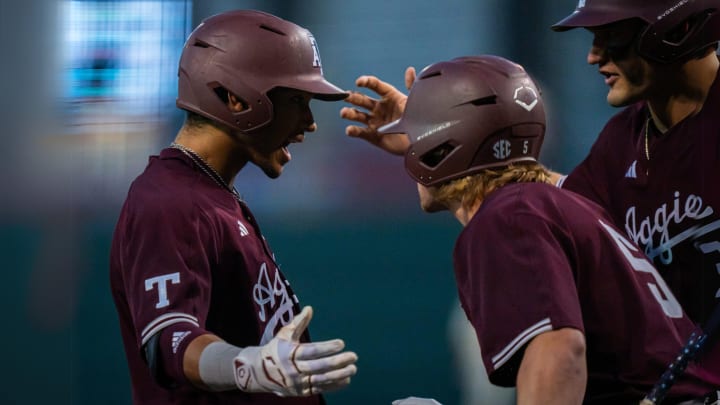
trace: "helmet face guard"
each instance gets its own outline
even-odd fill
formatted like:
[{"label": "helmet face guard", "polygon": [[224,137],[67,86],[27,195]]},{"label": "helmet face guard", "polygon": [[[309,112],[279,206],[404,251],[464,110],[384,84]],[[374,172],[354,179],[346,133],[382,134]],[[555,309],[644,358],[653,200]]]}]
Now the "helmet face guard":
[{"label": "helmet face guard", "polygon": [[720,41],[720,0],[580,0],[574,12],[552,26],[554,31],[564,31],[579,27],[593,28],[624,20],[635,19],[643,21],[647,26],[639,33],[636,47],[639,55],[656,63],[667,64],[686,60],[695,56],[698,52]]},{"label": "helmet face guard", "polygon": [[411,87],[404,113],[400,119],[379,129],[379,133],[407,133],[412,142],[405,156],[405,168],[414,180],[426,186],[439,185],[458,178],[474,174],[486,168],[503,167],[511,163],[522,161],[535,161],[539,154],[545,130],[545,112],[538,88],[520,65],[499,57],[486,55],[482,56],[463,57],[431,65],[422,70]]},{"label": "helmet face guard", "polygon": [[[318,46],[312,34],[307,30],[293,23],[263,12],[247,10],[222,13],[205,19],[191,34],[185,43],[179,65],[178,97],[176,103],[179,108],[191,111],[242,132],[252,132],[269,124],[273,117],[273,105],[267,94],[272,88],[283,87],[309,92],[317,99],[331,101],[344,99],[348,93],[324,79]],[[240,112],[233,112],[228,108],[226,99],[229,92],[242,100],[245,108]]]}]

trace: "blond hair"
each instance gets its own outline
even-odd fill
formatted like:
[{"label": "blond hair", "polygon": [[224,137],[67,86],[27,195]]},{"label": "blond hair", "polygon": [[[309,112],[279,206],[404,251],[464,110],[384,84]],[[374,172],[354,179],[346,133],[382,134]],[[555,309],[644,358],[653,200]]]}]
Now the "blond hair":
[{"label": "blond hair", "polygon": [[433,192],[433,196],[436,201],[447,206],[450,201],[459,201],[464,208],[469,208],[478,201],[482,201],[487,195],[496,189],[510,183],[527,183],[531,182],[544,183],[550,183],[550,175],[547,169],[538,162],[520,162],[497,169],[485,169],[478,173],[454,180],[437,187]]}]

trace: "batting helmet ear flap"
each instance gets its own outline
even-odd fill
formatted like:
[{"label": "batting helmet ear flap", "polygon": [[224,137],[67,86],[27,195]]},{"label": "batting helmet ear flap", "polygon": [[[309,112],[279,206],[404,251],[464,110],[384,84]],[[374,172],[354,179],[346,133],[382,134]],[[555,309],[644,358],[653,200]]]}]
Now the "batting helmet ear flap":
[{"label": "batting helmet ear flap", "polygon": [[[248,84],[247,80],[243,80],[236,78],[233,81],[233,90],[229,89],[220,82],[213,82],[208,86],[214,86],[214,90],[221,88],[241,100],[245,108],[241,111],[229,111],[232,122],[227,122],[219,116],[217,119],[233,128],[238,128],[245,132],[252,132],[267,124],[272,120],[273,114],[273,105],[267,94],[257,91],[255,87]],[[243,93],[245,95],[254,95],[253,99],[242,98]],[[224,107],[230,110],[226,103]]]},{"label": "batting helmet ear flap", "polygon": [[[217,71],[222,76],[219,80],[213,81],[206,84],[208,90],[198,91],[191,85],[197,81],[185,80],[179,80],[179,92],[180,96],[177,101],[178,107],[203,115],[213,120],[233,128],[241,129],[245,132],[251,132],[269,123],[273,116],[273,105],[266,93],[262,93],[247,84],[245,80],[233,79],[233,91],[223,84],[227,79],[225,70],[218,67]],[[245,108],[238,112],[231,111],[227,104],[227,93],[231,93],[243,102]],[[251,94],[256,97],[249,100],[242,97],[238,94]],[[187,76],[188,72],[181,69],[179,75]],[[221,115],[216,112],[225,111]]]},{"label": "batting helmet ear flap", "polygon": [[451,153],[457,149],[459,145],[453,141],[449,141],[437,146],[431,150],[422,155],[419,159],[421,163],[429,168],[435,167],[448,157]]},{"label": "batting helmet ear flap", "polygon": [[681,61],[693,56],[695,52],[716,43],[720,37],[720,14],[717,9],[707,9],[688,16],[678,13],[672,13],[648,26],[645,32],[641,34],[637,45],[639,54],[651,60],[662,63],[671,63],[675,61]]}]

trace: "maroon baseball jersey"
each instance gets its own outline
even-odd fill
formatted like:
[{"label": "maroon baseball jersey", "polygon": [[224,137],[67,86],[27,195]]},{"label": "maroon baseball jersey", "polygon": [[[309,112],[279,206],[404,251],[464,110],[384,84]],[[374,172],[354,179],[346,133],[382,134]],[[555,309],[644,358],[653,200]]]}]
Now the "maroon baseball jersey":
[{"label": "maroon baseball jersey", "polygon": [[[579,193],[597,202],[608,210],[617,225],[642,248],[663,276],[692,320],[703,323],[720,300],[720,228],[720,80],[716,79],[702,109],[697,115],[688,117],[661,136],[648,119],[649,113],[646,103],[636,104],[625,109],[610,120],[602,131],[587,157],[562,183],[562,187]],[[645,130],[648,131],[647,152]]]},{"label": "maroon baseball jersey", "polygon": [[[611,224],[611,219],[594,203],[577,195],[546,184],[523,183],[507,185],[491,193],[459,236],[454,253],[456,279],[462,307],[477,333],[485,366],[493,383],[506,386],[514,385],[525,346],[538,334],[562,328],[572,328],[582,331],[586,337],[588,377],[586,403],[613,404],[639,400],[646,394],[677,354],[694,328],[665,283],[639,249]],[[720,377],[692,364],[675,384],[667,399],[672,400],[700,397],[720,384]]]},{"label": "maroon baseball jersey", "polygon": [[110,274],[112,293],[119,316],[122,335],[130,371],[134,404],[281,404],[316,405],[324,403],[321,396],[302,398],[282,398],[272,394],[249,394],[239,391],[212,393],[192,388],[187,382],[172,389],[162,388],[152,377],[142,355],[142,347],[153,335],[172,325],[173,352],[187,343],[189,331],[199,327],[219,336],[229,343],[240,347],[264,345],[299,312],[298,301],[288,282],[280,271],[272,253],[248,207],[215,182],[187,156],[177,149],[164,149],[160,155],[151,157],[147,168],[132,184],[118,221],[111,248]]}]

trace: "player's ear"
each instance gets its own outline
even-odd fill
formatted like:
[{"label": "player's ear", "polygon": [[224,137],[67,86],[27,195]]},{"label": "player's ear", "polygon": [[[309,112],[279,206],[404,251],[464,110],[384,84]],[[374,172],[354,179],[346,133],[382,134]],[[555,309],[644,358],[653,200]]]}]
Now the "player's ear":
[{"label": "player's ear", "polygon": [[240,112],[247,109],[246,103],[241,99],[232,93],[228,91],[227,95],[227,104],[231,111],[236,112]]}]

